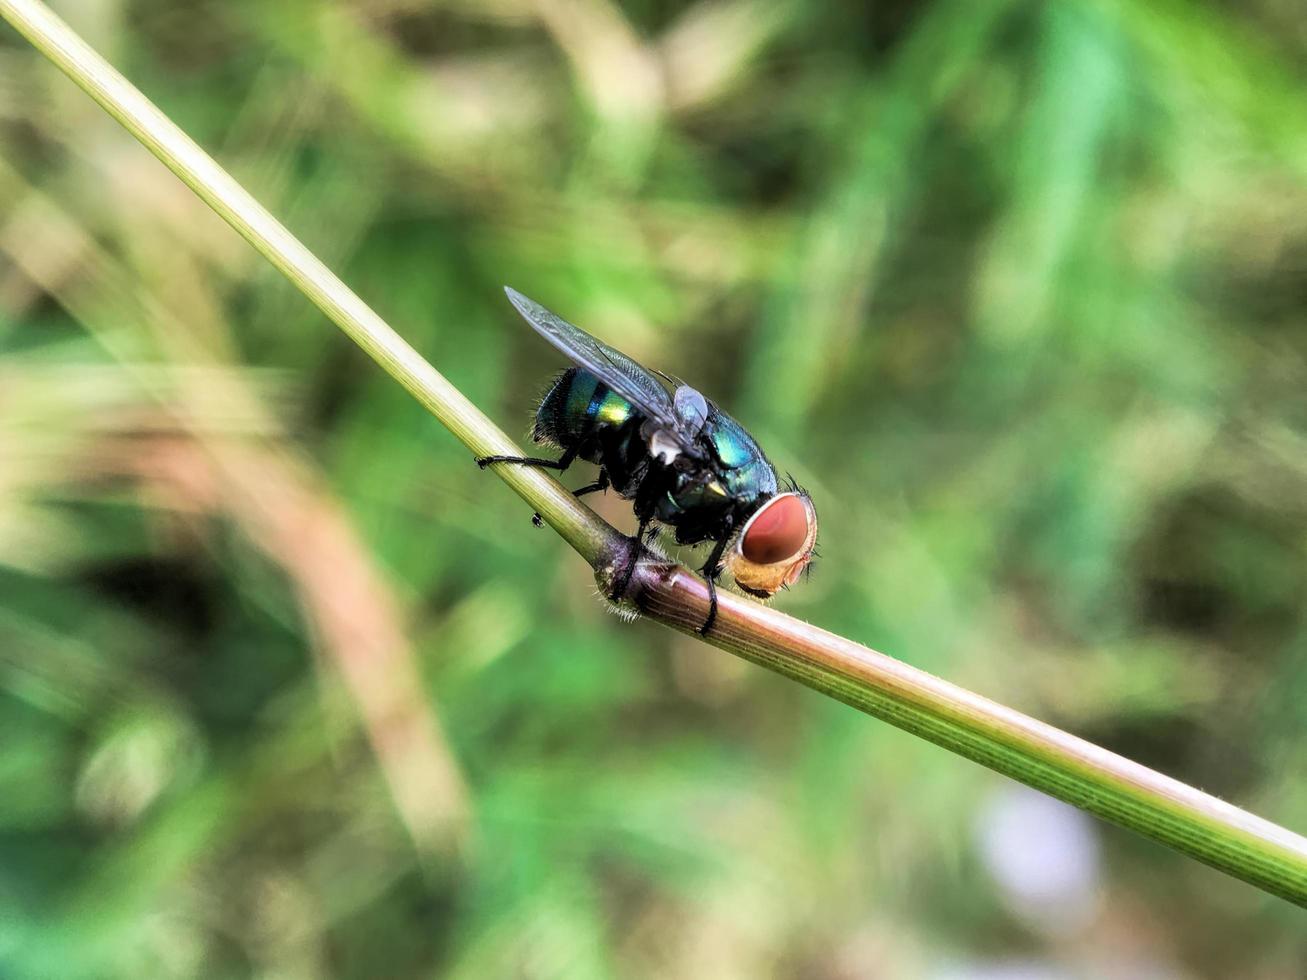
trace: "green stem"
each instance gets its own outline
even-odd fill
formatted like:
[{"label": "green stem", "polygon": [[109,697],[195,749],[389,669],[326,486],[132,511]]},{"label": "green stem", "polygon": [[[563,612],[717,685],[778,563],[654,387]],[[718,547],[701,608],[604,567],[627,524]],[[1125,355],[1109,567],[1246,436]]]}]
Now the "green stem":
[{"label": "green stem", "polygon": [[[807,625],[754,602],[724,593],[710,643],[789,677],[1004,774],[1167,845],[1297,904],[1307,905],[1307,840],[1285,829],[1100,748],[851,641]],[[0,14],[132,133],[439,419],[474,455],[521,454],[512,441],[430,365],[163,114],[38,0],[0,0]],[[626,541],[545,472],[521,467],[495,467],[495,471],[595,568],[601,584],[611,579]],[[630,594],[648,617],[691,634],[707,615],[705,584],[680,566],[650,560],[641,565]]]},{"label": "green stem", "polygon": [[[1164,844],[1300,905],[1307,905],[1307,839],[1180,782],[871,649],[742,598],[719,591],[719,615],[709,642],[752,662],[762,665],[1019,781]],[[678,565],[648,563],[641,566],[636,599],[647,616],[693,635],[708,605],[705,584]]]}]

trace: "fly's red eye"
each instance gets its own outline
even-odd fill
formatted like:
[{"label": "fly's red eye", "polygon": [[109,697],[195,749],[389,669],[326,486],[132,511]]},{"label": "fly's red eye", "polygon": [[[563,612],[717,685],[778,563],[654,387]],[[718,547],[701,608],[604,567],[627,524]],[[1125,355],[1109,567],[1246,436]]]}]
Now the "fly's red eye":
[{"label": "fly's red eye", "polygon": [[795,557],[806,544],[809,534],[809,520],[807,507],[797,495],[787,494],[775,498],[766,504],[749,525],[741,543],[741,550],[748,561],[760,564],[771,564]]}]

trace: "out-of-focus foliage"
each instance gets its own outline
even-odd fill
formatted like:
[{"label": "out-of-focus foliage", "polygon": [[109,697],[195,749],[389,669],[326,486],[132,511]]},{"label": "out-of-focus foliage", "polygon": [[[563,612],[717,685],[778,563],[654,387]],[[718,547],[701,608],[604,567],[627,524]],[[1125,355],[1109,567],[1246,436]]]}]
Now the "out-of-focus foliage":
[{"label": "out-of-focus foliage", "polygon": [[[797,0],[65,0],[55,6],[478,403],[519,433],[558,359],[518,320],[499,290],[509,282],[651,365],[685,377],[727,406],[812,493],[823,518],[821,565],[778,605],[1093,739],[1302,831],[1307,821],[1307,14],[1292,0],[808,3]],[[0,36],[0,975],[7,977],[1301,977],[1307,969],[1302,913],[1153,845],[1105,827],[797,686],[652,627],[621,624],[595,600],[589,572],[419,408],[84,96],[6,30]],[[597,506],[626,527],[625,507],[609,498]]]}]

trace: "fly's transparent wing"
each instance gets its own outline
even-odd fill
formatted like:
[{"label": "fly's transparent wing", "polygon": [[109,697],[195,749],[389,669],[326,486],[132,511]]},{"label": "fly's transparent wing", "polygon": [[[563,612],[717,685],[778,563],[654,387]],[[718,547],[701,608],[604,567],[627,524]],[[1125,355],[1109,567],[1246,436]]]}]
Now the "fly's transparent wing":
[{"label": "fly's transparent wing", "polygon": [[628,401],[658,426],[682,441],[686,441],[681,432],[682,424],[671,396],[654,374],[627,356],[603,343],[510,287],[505,287],[506,294],[515,307],[540,335],[579,366],[590,372],[617,394]]}]

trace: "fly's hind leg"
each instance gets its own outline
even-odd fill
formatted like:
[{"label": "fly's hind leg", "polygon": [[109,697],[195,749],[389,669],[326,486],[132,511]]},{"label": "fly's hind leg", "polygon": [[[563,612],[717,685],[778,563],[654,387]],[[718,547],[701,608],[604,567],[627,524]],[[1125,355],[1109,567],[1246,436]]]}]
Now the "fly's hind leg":
[{"label": "fly's hind leg", "polygon": [[[476,462],[481,470],[492,464],[507,463],[538,468],[553,469],[563,473],[577,457],[577,448],[569,448],[556,460],[540,457],[523,457],[500,455],[477,457]],[[532,514],[532,524],[537,527],[543,527],[543,520],[538,512]],[[593,489],[601,489],[594,485],[575,492],[578,496]],[[607,476],[601,472],[601,481]]]},{"label": "fly's hind leg", "polygon": [[476,463],[482,470],[490,465],[500,463],[509,463],[531,467],[553,469],[564,472],[576,458],[577,452],[576,448],[566,449],[559,459],[555,460],[539,457],[525,457],[498,455],[476,457]]}]

